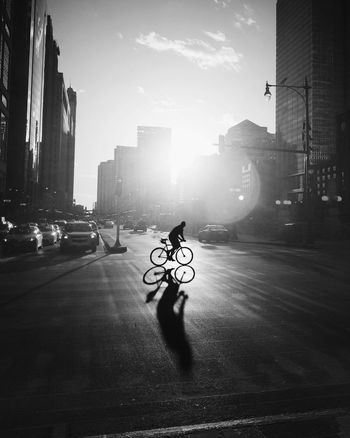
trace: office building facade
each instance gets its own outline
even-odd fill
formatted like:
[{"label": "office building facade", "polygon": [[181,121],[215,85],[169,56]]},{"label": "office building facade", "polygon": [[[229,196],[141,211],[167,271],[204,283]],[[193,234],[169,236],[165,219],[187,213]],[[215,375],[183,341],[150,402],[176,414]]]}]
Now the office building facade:
[{"label": "office building facade", "polygon": [[0,209],[4,210],[4,203],[7,202],[5,194],[6,184],[7,162],[8,138],[9,107],[10,105],[9,81],[10,65],[10,60],[12,49],[12,2],[8,0],[6,1],[2,0],[0,3],[0,14],[1,18],[0,25],[0,91],[1,95],[0,102]]},{"label": "office building facade", "polygon": [[116,171],[115,160],[108,160],[99,164],[98,169],[97,193],[96,212],[98,215],[105,216],[103,215],[109,216],[115,213],[115,199],[116,177]]},{"label": "office building facade", "polygon": [[300,151],[305,150],[306,135],[309,135],[311,147],[310,156],[310,166],[322,166],[326,163],[335,162],[336,150],[337,117],[349,108],[349,43],[350,7],[347,0],[338,0],[334,2],[327,0],[277,0],[276,84],[303,87],[306,79],[309,88],[309,112],[310,124],[306,127],[306,105],[303,88],[296,88],[297,91],[282,87],[274,89],[276,93],[276,125],[277,147],[285,149],[289,152],[279,153],[277,159],[278,175],[283,189],[281,195],[296,202],[304,199],[305,171],[305,154],[290,152],[296,150]]},{"label": "office building facade", "polygon": [[11,59],[11,71],[9,81],[9,93],[11,100],[11,107],[9,115],[7,159],[6,188],[7,196],[11,202],[13,210],[17,211],[20,205],[36,205],[39,197],[40,155],[42,136],[43,112],[44,78],[45,56],[46,24],[47,14],[45,0],[24,0],[12,2],[12,36]]}]

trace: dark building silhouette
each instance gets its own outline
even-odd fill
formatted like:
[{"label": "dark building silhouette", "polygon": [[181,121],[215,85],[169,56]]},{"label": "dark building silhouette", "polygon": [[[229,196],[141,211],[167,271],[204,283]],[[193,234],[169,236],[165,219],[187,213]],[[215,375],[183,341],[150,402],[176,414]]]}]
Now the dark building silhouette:
[{"label": "dark building silhouette", "polygon": [[45,61],[44,104],[45,110],[43,116],[43,133],[40,166],[40,206],[45,209],[69,211],[72,207],[73,199],[74,159],[75,153],[75,128],[76,106],[76,94],[71,87],[66,90],[63,74],[58,71],[58,57],[60,53],[59,47],[53,37],[53,33],[51,17],[48,16],[47,23]]},{"label": "dark building silhouette", "polygon": [[10,62],[10,58],[12,55],[12,3],[9,1],[0,1],[0,14],[1,18],[0,25],[0,91],[1,95],[0,104],[0,217],[5,209],[5,204],[7,201],[5,196],[6,184],[7,161],[8,139],[8,131],[9,113],[10,99],[9,84]]},{"label": "dark building silhouette", "polygon": [[[308,128],[310,133],[312,150],[310,156],[311,165],[320,168],[336,162],[337,140],[337,117],[349,109],[350,99],[349,53],[350,39],[350,5],[348,0],[338,0],[333,2],[328,0],[277,0],[277,33],[276,84],[296,85],[302,86],[306,77],[311,88],[309,105],[310,127],[305,126],[305,101],[295,92],[285,88],[276,88],[276,125],[277,147],[288,149],[303,149]],[[280,153],[278,157],[278,172],[282,184],[283,196],[295,201],[302,201],[304,188],[304,154]]]},{"label": "dark building silhouette", "polygon": [[107,160],[109,161],[101,162],[98,166],[97,196],[96,209],[97,214],[101,216],[109,216],[115,212],[115,199],[116,177],[116,169],[115,160]]},{"label": "dark building silhouette", "polygon": [[42,132],[45,46],[46,28],[46,0],[24,0],[12,2],[12,32],[11,71],[9,85],[9,92],[11,100],[11,106],[9,115],[8,136],[7,165],[6,184],[7,196],[11,201],[12,209],[17,212],[21,205],[34,205],[38,203],[39,193],[39,173]]}]

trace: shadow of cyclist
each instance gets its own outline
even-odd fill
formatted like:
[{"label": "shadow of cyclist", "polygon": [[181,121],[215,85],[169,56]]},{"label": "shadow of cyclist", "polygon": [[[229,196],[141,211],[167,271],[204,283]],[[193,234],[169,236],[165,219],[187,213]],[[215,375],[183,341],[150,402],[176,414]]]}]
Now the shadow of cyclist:
[{"label": "shadow of cyclist", "polygon": [[168,285],[164,291],[162,296],[159,301],[157,307],[157,316],[163,337],[168,348],[176,354],[180,369],[186,373],[190,372],[192,367],[192,351],[185,332],[184,323],[184,308],[186,300],[188,297],[183,291],[179,291],[179,283],[178,285],[169,274],[167,281]]}]

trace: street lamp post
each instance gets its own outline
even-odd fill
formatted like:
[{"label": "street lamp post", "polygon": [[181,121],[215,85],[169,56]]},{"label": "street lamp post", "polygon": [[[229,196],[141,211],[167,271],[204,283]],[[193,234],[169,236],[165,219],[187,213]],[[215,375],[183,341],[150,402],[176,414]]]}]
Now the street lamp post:
[{"label": "street lamp post", "polygon": [[115,194],[116,198],[116,218],[117,222],[116,227],[116,240],[114,246],[110,248],[111,252],[118,253],[123,253],[127,251],[127,247],[121,245],[119,240],[120,232],[120,198],[122,194],[122,186],[123,182],[122,178],[118,177],[117,176],[116,185],[116,190]]},{"label": "street lamp post", "polygon": [[[305,141],[303,150],[299,150],[293,151],[289,150],[285,150],[285,152],[292,153],[304,153],[304,178],[303,199],[306,217],[307,226],[306,233],[306,243],[312,243],[313,239],[312,233],[311,200],[309,183],[310,161],[310,155],[311,151],[309,129],[310,125],[309,120],[309,91],[311,88],[308,83],[306,76],[303,85],[270,84],[266,80],[265,95],[269,100],[271,97],[270,87],[281,88],[286,88],[291,90],[298,94],[303,100],[305,107]],[[299,91],[303,89],[303,92]]]}]

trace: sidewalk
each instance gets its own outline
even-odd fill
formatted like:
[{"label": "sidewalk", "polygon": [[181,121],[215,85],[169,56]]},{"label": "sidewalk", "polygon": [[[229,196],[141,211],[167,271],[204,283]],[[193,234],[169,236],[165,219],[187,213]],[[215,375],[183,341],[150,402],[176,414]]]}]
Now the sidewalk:
[{"label": "sidewalk", "polygon": [[287,243],[284,241],[261,236],[257,236],[241,233],[236,241],[240,243],[252,243],[274,245],[290,247],[308,248],[318,250],[350,250],[350,239],[315,239],[314,243],[306,244],[301,243],[291,244]]}]

